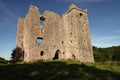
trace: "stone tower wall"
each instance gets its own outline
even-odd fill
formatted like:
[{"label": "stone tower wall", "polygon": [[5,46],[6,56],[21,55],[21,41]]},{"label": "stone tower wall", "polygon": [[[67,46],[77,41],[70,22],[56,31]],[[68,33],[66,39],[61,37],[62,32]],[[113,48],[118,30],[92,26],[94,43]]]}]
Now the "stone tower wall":
[{"label": "stone tower wall", "polygon": [[16,45],[16,52],[15,56],[17,56],[13,59],[19,61],[23,60],[24,56],[22,55],[24,55],[24,51],[22,50],[24,50],[23,41],[24,33],[23,35],[24,26],[23,22],[24,24],[24,19],[20,18],[18,20],[18,27],[17,32]]},{"label": "stone tower wall", "polygon": [[[29,62],[29,61],[44,60],[60,59],[72,59],[77,60],[83,62],[94,62],[90,35],[89,26],[88,21],[87,12],[88,11],[77,8],[75,5],[71,5],[68,11],[62,16],[58,15],[58,14],[51,11],[46,11],[42,14],[41,15],[38,8],[34,6],[30,6],[28,13],[24,19],[21,19],[20,17],[18,24],[18,30],[17,45],[19,45],[24,51],[24,61]],[[36,42],[37,38],[43,39],[42,43],[41,44],[37,44]],[[44,21],[42,25],[40,22],[42,20]]]},{"label": "stone tower wall", "polygon": [[16,47],[18,47],[22,49],[23,47],[23,31],[24,29],[23,30],[24,26],[23,22],[24,24],[24,19],[20,18],[18,20],[18,25],[17,34],[16,45],[17,43]]},{"label": "stone tower wall", "polygon": [[44,14],[45,18],[44,31],[44,36],[43,40],[44,38],[43,42],[44,50],[46,51],[45,56],[46,58],[51,59],[54,57],[54,54],[57,48],[58,50],[60,45],[59,44],[61,39],[60,36],[61,32],[60,34],[60,27],[59,27],[61,19],[62,19],[59,15],[50,11],[46,11]]}]

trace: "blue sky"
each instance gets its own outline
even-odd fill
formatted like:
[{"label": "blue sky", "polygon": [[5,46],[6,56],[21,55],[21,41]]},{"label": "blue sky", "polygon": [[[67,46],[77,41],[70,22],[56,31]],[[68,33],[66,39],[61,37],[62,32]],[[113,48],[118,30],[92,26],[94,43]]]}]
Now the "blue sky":
[{"label": "blue sky", "polygon": [[10,56],[13,49],[15,48],[16,44],[16,39],[17,23],[18,17],[25,17],[25,16],[28,11],[30,5],[34,5],[38,7],[40,9],[40,13],[43,13],[45,9],[46,10],[50,10],[57,13],[61,15],[64,14],[72,3],[76,5],[80,8],[84,9],[88,9],[88,13],[90,29],[91,33],[92,41],[92,45],[99,47],[105,47],[116,46],[120,45],[120,0],[0,0],[0,57],[3,57],[7,59],[10,59]]}]

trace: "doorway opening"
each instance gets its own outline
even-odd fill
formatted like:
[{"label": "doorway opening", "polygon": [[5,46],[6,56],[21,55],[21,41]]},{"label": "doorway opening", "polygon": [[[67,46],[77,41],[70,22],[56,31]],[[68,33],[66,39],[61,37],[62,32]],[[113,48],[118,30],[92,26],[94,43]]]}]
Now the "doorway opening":
[{"label": "doorway opening", "polygon": [[54,58],[53,56],[53,60],[59,59],[60,51],[61,50],[57,50],[55,53]]},{"label": "doorway opening", "polygon": [[72,57],[75,61],[76,58],[74,54],[72,54]]}]

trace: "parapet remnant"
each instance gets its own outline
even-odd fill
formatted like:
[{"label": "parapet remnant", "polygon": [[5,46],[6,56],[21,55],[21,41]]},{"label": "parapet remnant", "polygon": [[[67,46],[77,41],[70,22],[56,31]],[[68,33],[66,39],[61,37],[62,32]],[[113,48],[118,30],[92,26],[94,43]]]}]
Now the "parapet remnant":
[{"label": "parapet remnant", "polygon": [[42,14],[39,13],[39,9],[36,7],[31,5],[29,10],[25,18],[19,18],[18,21],[17,38],[16,43],[16,47],[20,48],[22,51],[23,56],[23,60],[26,62],[31,62],[39,60],[54,60],[59,59],[57,60],[66,59],[71,59],[76,60],[82,62],[94,62],[93,52],[92,48],[91,41],[89,26],[88,21],[87,10],[83,10],[72,4],[69,8],[69,9],[65,14],[61,16],[51,11],[46,11]]}]

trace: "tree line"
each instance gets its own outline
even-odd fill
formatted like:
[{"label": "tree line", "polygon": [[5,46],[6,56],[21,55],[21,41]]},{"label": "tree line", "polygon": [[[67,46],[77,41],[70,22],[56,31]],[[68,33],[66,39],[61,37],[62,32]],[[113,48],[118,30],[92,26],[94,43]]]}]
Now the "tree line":
[{"label": "tree line", "polygon": [[94,58],[95,62],[102,61],[120,61],[120,46],[115,46],[104,48],[98,48],[94,46],[93,47]]},{"label": "tree line", "polygon": [[[93,46],[93,50],[94,58],[95,62],[108,61],[120,61],[120,46],[115,46],[104,48],[100,48]],[[23,59],[23,55],[24,51],[23,51],[19,48],[15,48],[14,50],[13,48],[11,55],[11,59],[13,62],[22,61]],[[7,60],[3,59],[5,58],[0,57],[0,63],[7,63]],[[16,52],[17,50],[17,54]]]},{"label": "tree line", "polygon": [[[115,46],[104,48],[100,48],[93,46],[93,50],[94,58],[95,62],[102,61],[120,61],[120,46]],[[12,55],[12,59],[15,61],[19,61],[23,60],[23,55],[24,51],[21,50],[23,49],[17,48],[16,48],[12,51],[14,52],[10,55]],[[17,51],[17,57],[16,54],[16,49]],[[18,54],[19,52],[19,56]]]}]

